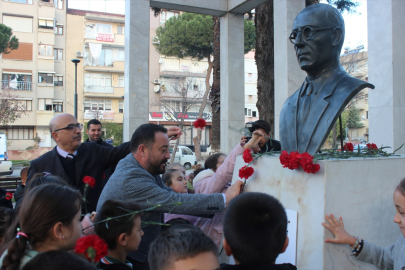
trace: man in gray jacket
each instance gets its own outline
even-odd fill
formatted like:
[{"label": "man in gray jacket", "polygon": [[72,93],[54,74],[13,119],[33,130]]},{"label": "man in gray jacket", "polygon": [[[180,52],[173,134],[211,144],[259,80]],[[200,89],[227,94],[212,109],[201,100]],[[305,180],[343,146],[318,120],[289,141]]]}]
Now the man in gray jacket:
[{"label": "man in gray jacket", "polygon": [[[131,153],[119,162],[114,173],[106,185],[100,197],[97,207],[97,212],[106,200],[113,199],[133,202],[138,204],[143,208],[147,208],[157,204],[162,205],[154,211],[145,213],[142,217],[142,221],[150,221],[163,223],[163,215],[168,212],[179,214],[202,215],[223,211],[228,203],[240,193],[242,182],[238,181],[227,190],[226,194],[221,193],[208,195],[200,194],[186,194],[176,193],[170,188],[165,186],[160,176],[165,170],[166,162],[170,158],[169,147],[169,139],[166,128],[153,124],[144,124],[137,129],[132,136],[130,144]],[[138,251],[129,254],[127,259],[132,263],[135,269],[149,269],[148,266],[147,256],[150,243],[160,234],[160,226],[154,225],[149,225],[143,229],[145,233],[140,244]],[[176,133],[175,140],[182,134],[179,128]],[[181,202],[182,204],[175,207],[171,204]],[[169,135],[172,135],[174,129],[171,129]]]}]

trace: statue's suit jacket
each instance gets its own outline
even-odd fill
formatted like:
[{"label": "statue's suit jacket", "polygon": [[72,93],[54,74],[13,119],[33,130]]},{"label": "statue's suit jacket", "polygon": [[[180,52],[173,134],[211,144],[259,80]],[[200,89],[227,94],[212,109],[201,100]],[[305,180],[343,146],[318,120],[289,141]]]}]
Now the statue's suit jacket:
[{"label": "statue's suit jacket", "polygon": [[[373,85],[350,76],[340,66],[333,71],[314,81],[314,91],[318,93],[313,98],[307,118],[303,123],[297,123],[297,115],[301,113],[299,104],[302,91],[304,91],[305,83],[292,95],[285,101],[280,114],[280,133],[281,149],[288,152],[297,151],[300,153],[306,152],[313,155],[318,151],[323,144],[340,114],[348,103],[358,92],[367,87],[374,89]],[[303,125],[300,129],[302,130],[301,134],[297,134],[297,125]]]}]

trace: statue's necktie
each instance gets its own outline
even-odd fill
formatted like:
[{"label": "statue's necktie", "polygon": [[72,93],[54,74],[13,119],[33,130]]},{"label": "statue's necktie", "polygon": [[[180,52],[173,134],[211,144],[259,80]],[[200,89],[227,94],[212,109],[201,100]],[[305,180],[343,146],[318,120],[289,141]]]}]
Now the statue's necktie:
[{"label": "statue's necktie", "polygon": [[[305,123],[309,113],[311,104],[311,95],[313,91],[313,87],[312,82],[308,83],[309,82],[305,82],[304,90],[302,92],[299,99],[299,105],[297,117],[297,128],[298,134],[302,134],[301,133],[305,125]],[[300,138],[299,136],[298,141]]]}]

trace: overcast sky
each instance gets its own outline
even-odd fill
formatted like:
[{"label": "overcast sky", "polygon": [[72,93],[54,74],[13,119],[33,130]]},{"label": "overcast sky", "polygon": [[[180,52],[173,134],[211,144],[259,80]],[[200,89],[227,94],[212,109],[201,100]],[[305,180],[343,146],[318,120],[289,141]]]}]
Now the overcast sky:
[{"label": "overcast sky", "polygon": [[[367,44],[367,0],[356,0],[359,4],[356,10],[356,13],[350,14],[344,13],[343,16],[345,20],[346,33],[345,42],[343,48],[347,47],[354,48],[360,45],[364,45],[366,52],[368,47]],[[68,0],[69,8],[78,9],[89,10],[119,14],[125,14],[125,0]],[[325,0],[322,2],[326,2]],[[213,1],[215,0],[208,0]]]}]

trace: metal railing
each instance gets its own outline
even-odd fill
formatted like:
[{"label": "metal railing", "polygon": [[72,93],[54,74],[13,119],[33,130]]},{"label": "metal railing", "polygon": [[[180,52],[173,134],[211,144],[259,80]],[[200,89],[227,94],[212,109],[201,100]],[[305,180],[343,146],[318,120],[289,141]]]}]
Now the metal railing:
[{"label": "metal railing", "polygon": [[21,81],[7,80],[2,80],[1,83],[1,89],[4,90],[24,90],[31,91],[32,89],[32,82]]}]

